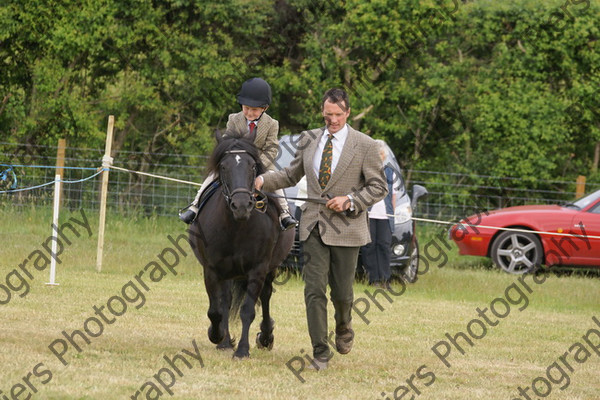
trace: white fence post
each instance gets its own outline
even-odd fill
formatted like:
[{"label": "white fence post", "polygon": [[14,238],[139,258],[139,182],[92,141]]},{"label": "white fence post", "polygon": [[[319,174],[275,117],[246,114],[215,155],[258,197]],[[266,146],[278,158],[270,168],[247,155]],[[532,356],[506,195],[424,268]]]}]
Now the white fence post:
[{"label": "white fence post", "polygon": [[[59,215],[60,207],[61,179],[61,175],[57,174],[55,177],[54,194],[53,225],[52,223],[53,229],[58,226]],[[51,248],[51,258],[50,271],[49,282],[45,285],[60,285],[55,281],[56,275],[56,269],[57,247],[57,239],[55,236],[55,240],[53,240]],[[58,227],[54,234],[57,235],[58,233]]]},{"label": "white fence post", "polygon": [[106,212],[106,206],[108,186],[109,172],[108,168],[111,166],[111,151],[114,121],[114,116],[110,115],[108,120],[107,135],[105,147],[105,154],[102,161],[102,167],[105,169],[102,174],[101,198],[100,203],[99,228],[97,252],[97,271],[101,273],[103,254],[104,236]]}]

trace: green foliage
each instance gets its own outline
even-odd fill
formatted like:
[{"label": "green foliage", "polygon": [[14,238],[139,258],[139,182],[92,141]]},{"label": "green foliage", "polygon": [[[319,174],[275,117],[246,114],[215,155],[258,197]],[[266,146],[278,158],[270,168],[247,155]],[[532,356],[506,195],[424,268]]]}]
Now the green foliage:
[{"label": "green foliage", "polygon": [[102,148],[107,116],[112,113],[116,118],[114,150],[182,154],[208,152],[213,144],[213,130],[224,127],[228,114],[240,110],[234,99],[241,82],[252,76],[263,76],[272,84],[275,99],[269,112],[280,121],[282,135],[321,125],[320,98],[323,91],[332,86],[342,86],[351,93],[352,126],[390,143],[404,168],[441,170],[523,178],[534,186],[539,179],[572,179],[578,175],[592,175],[599,165],[594,151],[600,140],[600,109],[597,102],[600,77],[598,1],[484,0],[323,1],[305,0],[199,2],[188,0],[135,1],[115,0],[86,1],[75,8],[65,1],[8,1],[0,10],[0,129],[2,140],[54,146],[58,137],[66,137],[73,146]]}]

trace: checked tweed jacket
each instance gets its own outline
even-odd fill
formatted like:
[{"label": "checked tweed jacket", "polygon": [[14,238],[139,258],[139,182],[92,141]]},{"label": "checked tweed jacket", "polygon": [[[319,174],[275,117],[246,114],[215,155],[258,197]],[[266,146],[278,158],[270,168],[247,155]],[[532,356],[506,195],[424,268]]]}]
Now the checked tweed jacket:
[{"label": "checked tweed jacket", "polygon": [[[257,125],[256,132],[256,137],[254,141],[255,146],[261,151],[260,159],[264,166],[268,170],[275,170],[274,163],[277,157],[279,149],[278,135],[279,131],[279,122],[264,112]],[[228,120],[226,129],[237,132],[248,132],[248,123],[242,111],[237,113],[230,114]]]},{"label": "checked tweed jacket", "polygon": [[293,186],[305,175],[307,180],[307,194],[309,198],[323,198],[350,195],[354,198],[354,210],[338,213],[328,209],[325,205],[307,201],[301,207],[303,211],[299,231],[300,240],[305,241],[317,222],[323,243],[330,246],[359,247],[370,242],[368,223],[367,208],[385,197],[388,191],[382,163],[376,142],[366,135],[348,126],[348,135],[336,167],[325,189],[321,189],[313,165],[313,160],[317,146],[324,132],[325,127],[302,132],[300,138],[296,144],[296,155],[289,167],[278,171],[270,171],[263,175],[263,190],[268,192],[281,188]]}]

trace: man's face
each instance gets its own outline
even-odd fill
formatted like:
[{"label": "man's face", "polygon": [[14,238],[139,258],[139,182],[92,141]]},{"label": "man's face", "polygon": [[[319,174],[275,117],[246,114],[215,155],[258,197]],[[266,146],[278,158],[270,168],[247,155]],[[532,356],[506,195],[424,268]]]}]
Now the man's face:
[{"label": "man's face", "polygon": [[323,111],[322,111],[328,131],[333,134],[337,132],[344,127],[345,124],[350,113],[349,107],[345,112],[338,104],[325,100],[323,107]]},{"label": "man's face", "polygon": [[267,109],[268,108],[256,107],[252,107],[244,105],[242,105],[242,111],[247,120],[252,121],[256,120],[261,114],[261,113]]}]

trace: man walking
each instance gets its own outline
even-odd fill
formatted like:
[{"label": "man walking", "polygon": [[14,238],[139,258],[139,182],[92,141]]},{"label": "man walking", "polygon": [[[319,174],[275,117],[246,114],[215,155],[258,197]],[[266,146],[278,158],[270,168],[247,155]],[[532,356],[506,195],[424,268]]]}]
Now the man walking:
[{"label": "man walking", "polygon": [[347,125],[346,121],[350,114],[350,106],[347,92],[335,88],[327,91],[322,98],[322,113],[326,123],[325,127],[303,132],[299,140],[296,155],[289,167],[279,171],[270,171],[256,178],[256,187],[268,191],[293,186],[306,174],[308,198],[319,198],[328,199],[326,204],[308,201],[302,207],[302,216],[299,233],[307,260],[303,270],[305,285],[304,293],[309,333],[313,347],[314,367],[318,370],[325,369],[333,354],[328,345],[327,312],[327,284],[331,290],[331,298],[335,311],[335,338],[336,350],[341,354],[348,354],[353,346],[354,332],[351,325],[351,312],[353,301],[353,284],[359,248],[370,241],[367,214],[367,208],[385,197],[388,191],[376,141]]}]

